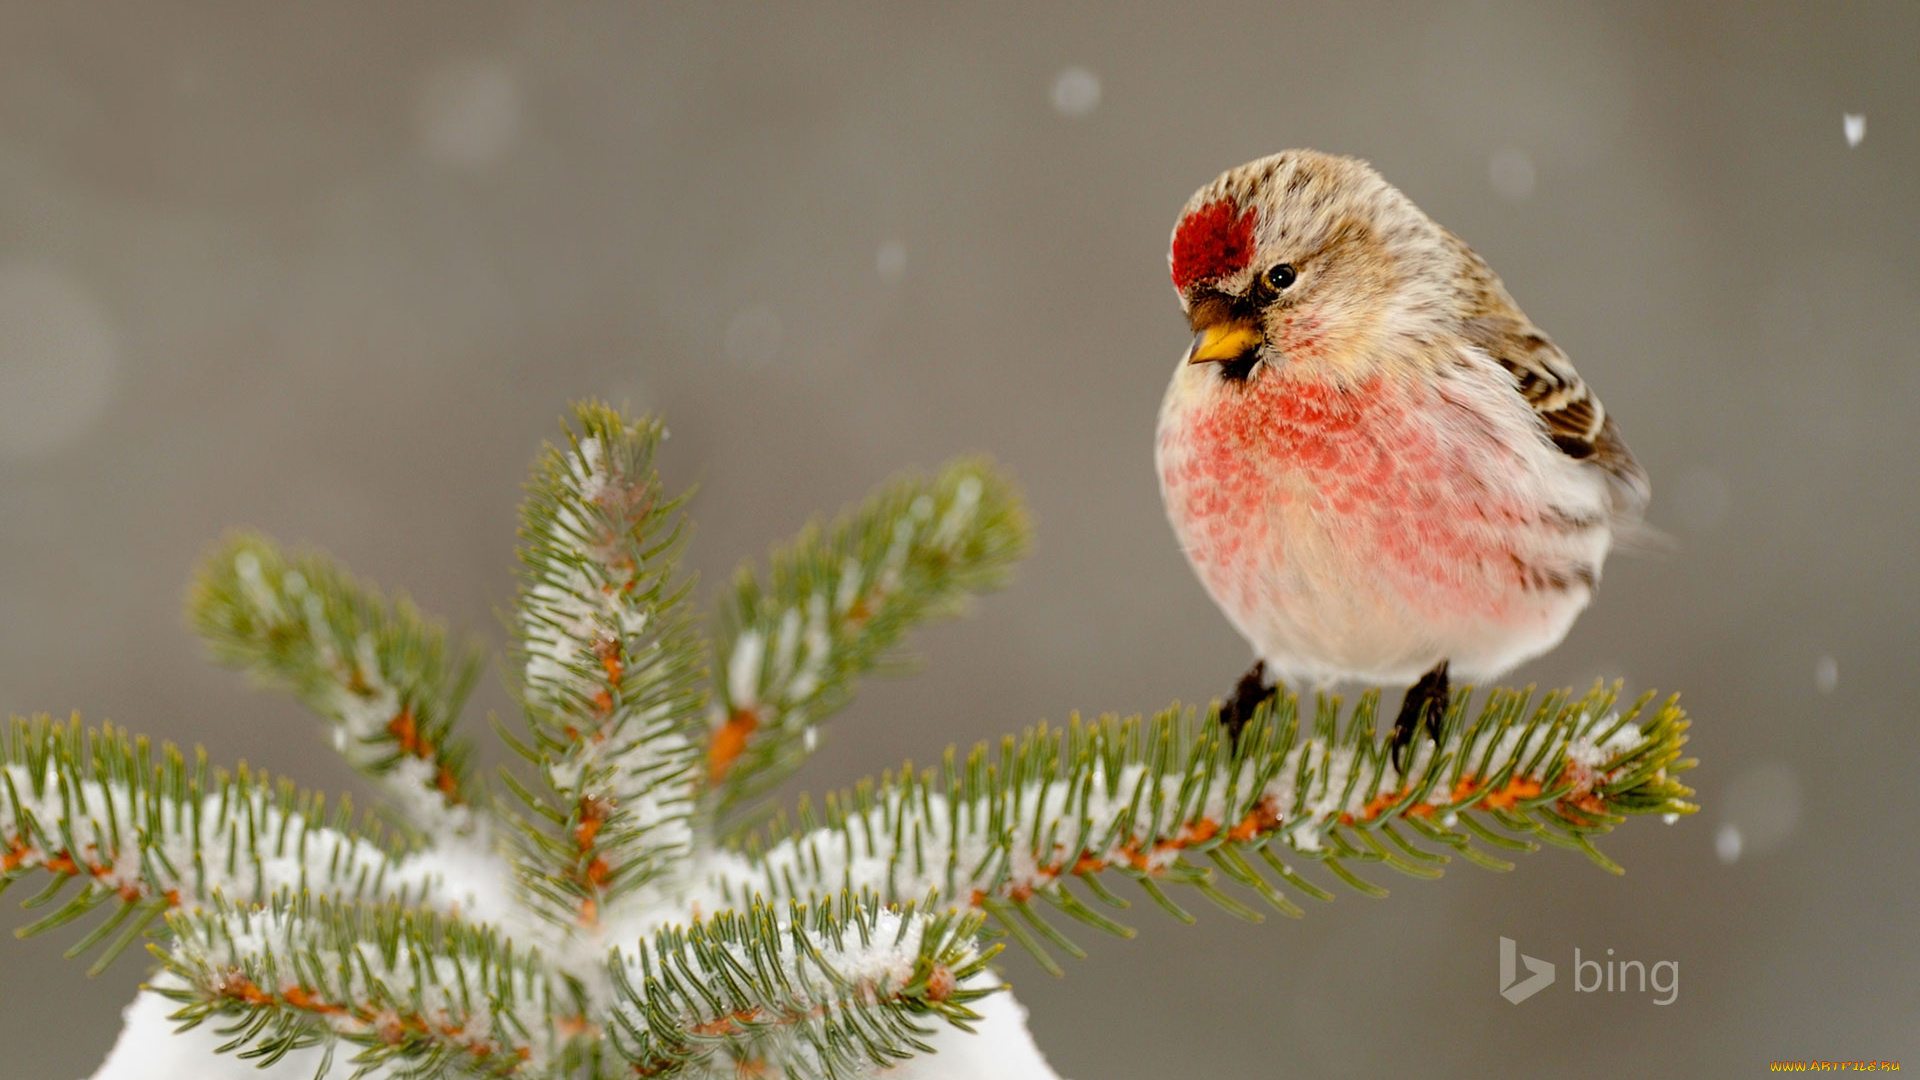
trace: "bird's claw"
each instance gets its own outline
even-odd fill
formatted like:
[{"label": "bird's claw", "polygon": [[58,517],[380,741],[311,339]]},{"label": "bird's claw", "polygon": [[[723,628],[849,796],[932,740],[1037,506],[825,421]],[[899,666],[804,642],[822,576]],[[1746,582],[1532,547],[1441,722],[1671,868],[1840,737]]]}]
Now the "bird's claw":
[{"label": "bird's claw", "polygon": [[1231,745],[1236,746],[1241,732],[1254,716],[1259,706],[1277,693],[1277,687],[1269,687],[1265,681],[1264,661],[1257,660],[1238,682],[1232,695],[1220,705],[1219,721],[1228,731]]},{"label": "bird's claw", "polygon": [[1405,755],[1417,731],[1424,729],[1425,734],[1437,743],[1440,738],[1450,698],[1450,686],[1447,661],[1443,661],[1423,675],[1406,693],[1389,744],[1391,760],[1396,770],[1404,776],[1406,770]]}]

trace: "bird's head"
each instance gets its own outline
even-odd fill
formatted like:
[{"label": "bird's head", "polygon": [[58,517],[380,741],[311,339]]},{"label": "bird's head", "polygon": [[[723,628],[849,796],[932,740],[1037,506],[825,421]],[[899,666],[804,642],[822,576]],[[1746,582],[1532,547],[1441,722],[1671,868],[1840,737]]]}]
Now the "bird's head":
[{"label": "bird's head", "polygon": [[1459,312],[1449,283],[1458,279],[1456,242],[1362,160],[1292,149],[1230,170],[1199,190],[1185,205],[1171,239],[1170,270],[1194,335],[1185,363],[1211,366],[1225,380],[1246,381],[1268,365],[1340,380],[1355,380],[1404,354],[1412,356]]}]

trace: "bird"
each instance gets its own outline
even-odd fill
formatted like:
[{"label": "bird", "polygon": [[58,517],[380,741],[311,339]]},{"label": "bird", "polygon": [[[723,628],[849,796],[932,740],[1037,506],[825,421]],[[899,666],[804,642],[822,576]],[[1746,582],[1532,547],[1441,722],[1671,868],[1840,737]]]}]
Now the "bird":
[{"label": "bird", "polygon": [[1650,483],[1612,417],[1560,348],[1528,318],[1484,259],[1360,159],[1295,148],[1227,170],[1188,199],[1171,234],[1169,268],[1192,339],[1174,371],[1159,411],[1155,463],[1172,530],[1203,587],[1254,650],[1254,663],[1220,711],[1236,742],[1272,675],[1295,685],[1410,683],[1389,743],[1396,768],[1418,730],[1438,741],[1454,679],[1493,679],[1558,645],[1594,595],[1609,550],[1644,534]]}]

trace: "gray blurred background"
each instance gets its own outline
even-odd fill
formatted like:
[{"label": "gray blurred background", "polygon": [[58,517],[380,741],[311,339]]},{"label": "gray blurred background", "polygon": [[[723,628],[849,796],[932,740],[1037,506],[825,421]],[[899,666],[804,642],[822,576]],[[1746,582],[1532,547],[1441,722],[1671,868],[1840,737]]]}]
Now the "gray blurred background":
[{"label": "gray blurred background", "polygon": [[[1528,857],[1508,876],[1459,865],[1437,884],[1396,877],[1385,903],[1347,893],[1302,921],[1248,926],[1209,908],[1193,929],[1137,909],[1138,941],[1101,940],[1058,981],[1019,956],[1007,963],[1043,1048],[1066,1077],[1466,1075],[1582,1070],[1739,1077],[1780,1058],[1920,1060],[1914,613],[1920,250],[1920,8],[1913,4],[1312,5],[1031,7],[978,16],[937,4],[810,5],[778,12],[724,4],[48,4],[0,3],[0,709],[84,713],[335,789],[360,787],[298,708],[207,665],[179,618],[181,586],[202,547],[233,524],[321,547],[495,642],[511,590],[513,514],[526,462],[569,400],[595,394],[667,414],[669,479],[700,484],[691,560],[710,586],[816,512],[840,507],[895,469],[983,449],[1023,479],[1038,526],[1037,548],[1012,589],[921,638],[922,674],[869,686],[792,789],[816,789],[1077,709],[1135,711],[1225,691],[1246,651],[1191,578],[1165,527],[1150,462],[1155,407],[1185,338],[1164,262],[1174,212],[1222,168],[1292,145],[1359,154],[1479,249],[1600,390],[1655,480],[1654,520],[1682,541],[1675,557],[1614,561],[1598,601],[1561,649],[1516,676],[1554,685],[1606,676],[1686,694],[1703,812],[1674,826],[1635,820],[1603,846],[1630,869],[1618,879],[1561,850]],[[101,1059],[143,969],[138,957],[89,982],[54,935],[0,951],[0,1072],[10,1079],[82,1077]],[[1679,1000],[1571,990],[1574,951],[1680,964]],[[1560,984],[1518,1007],[1496,994],[1498,936],[1560,966]],[[508,706],[490,679],[469,722]],[[1845,113],[1866,117],[1857,147],[1842,134]]]}]

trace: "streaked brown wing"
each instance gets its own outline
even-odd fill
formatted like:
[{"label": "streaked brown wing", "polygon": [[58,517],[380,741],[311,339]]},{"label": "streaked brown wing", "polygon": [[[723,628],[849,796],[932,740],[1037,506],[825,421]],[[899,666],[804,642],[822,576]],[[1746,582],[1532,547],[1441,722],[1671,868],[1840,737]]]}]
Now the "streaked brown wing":
[{"label": "streaked brown wing", "polygon": [[[1488,312],[1466,321],[1466,336],[1513,375],[1515,388],[1533,408],[1550,440],[1571,458],[1586,461],[1604,470],[1614,482],[1616,512],[1638,518],[1650,496],[1649,479],[1622,439],[1617,425],[1559,347],[1517,313]],[[1491,307],[1510,307],[1511,301],[1500,295]]]}]

